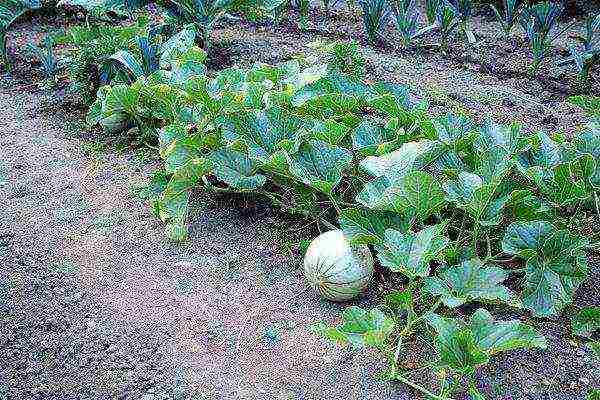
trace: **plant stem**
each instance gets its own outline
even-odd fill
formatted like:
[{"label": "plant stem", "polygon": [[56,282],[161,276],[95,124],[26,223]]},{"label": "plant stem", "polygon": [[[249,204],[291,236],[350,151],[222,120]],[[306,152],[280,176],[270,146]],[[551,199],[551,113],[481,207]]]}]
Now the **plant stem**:
[{"label": "plant stem", "polygon": [[599,205],[598,196],[595,190],[593,191],[594,195],[594,201],[596,214],[598,218],[598,222],[600,222],[600,210]]},{"label": "plant stem", "polygon": [[414,326],[425,318],[430,314],[436,311],[439,306],[441,306],[442,302],[441,300],[437,300],[434,304],[429,310],[422,314],[418,317],[410,321],[403,330],[400,334],[401,337],[406,336],[411,330],[413,326]]},{"label": "plant stem", "polygon": [[399,381],[416,390],[419,391],[428,397],[435,400],[452,400],[451,398],[439,396],[433,393],[421,386],[397,374],[394,378]]}]

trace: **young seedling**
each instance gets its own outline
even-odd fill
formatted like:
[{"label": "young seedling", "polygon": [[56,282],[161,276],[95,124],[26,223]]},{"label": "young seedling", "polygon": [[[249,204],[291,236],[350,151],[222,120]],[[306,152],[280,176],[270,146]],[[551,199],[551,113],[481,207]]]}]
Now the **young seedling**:
[{"label": "young seedling", "polygon": [[426,0],[425,2],[427,21],[428,19],[429,24],[432,24],[436,22],[436,18],[438,9],[440,5],[440,0]]},{"label": "young seedling", "polygon": [[40,61],[45,79],[52,84],[54,84],[56,80],[56,75],[59,67],[59,63],[53,49],[54,42],[50,36],[46,36],[42,41],[41,46],[38,46],[33,43],[28,43],[27,48],[32,55]]},{"label": "young seedling", "polygon": [[600,59],[600,14],[595,16],[588,16],[585,27],[586,30],[584,35],[574,35],[575,39],[580,43],[580,47],[572,46],[570,48],[571,57],[559,62],[558,65],[563,66],[575,67],[578,72],[578,84],[584,89],[588,89],[590,85],[590,73],[594,66]]},{"label": "young seedling", "polygon": [[530,70],[533,75],[538,72],[542,61],[548,54],[552,48],[552,44],[570,28],[572,23],[563,28],[559,28],[559,19],[564,10],[562,6],[558,4],[547,2],[543,2],[528,7],[524,7],[519,21],[524,30],[532,51],[533,59]]},{"label": "young seedling", "polygon": [[385,0],[360,0],[358,2],[362,9],[362,15],[364,27],[369,42],[374,44],[381,39],[382,32],[389,21],[390,13],[389,9]]},{"label": "young seedling", "polygon": [[454,12],[460,23],[460,29],[467,39],[470,45],[476,44],[476,40],[472,31],[469,26],[470,21],[472,17],[473,11],[473,4],[472,0],[445,0],[449,6],[451,6],[454,10]]},{"label": "young seedling", "polygon": [[413,42],[416,39],[431,31],[434,27],[434,25],[429,26],[419,29],[419,22],[417,6],[417,0],[392,0],[391,4],[395,19],[397,28],[402,37],[403,43],[405,47],[409,47]]},{"label": "young seedling", "polygon": [[515,25],[518,22],[521,11],[521,0],[503,0],[503,8],[501,13],[495,5],[490,5],[494,12],[498,21],[501,25],[506,37],[509,38]]},{"label": "young seedling", "polygon": [[459,23],[457,13],[454,7],[448,3],[444,3],[439,6],[436,16],[436,21],[435,25],[439,30],[441,37],[440,47],[445,53],[448,49],[449,40],[452,34],[457,30]]},{"label": "young seedling", "polygon": [[308,23],[310,7],[310,1],[308,0],[296,0],[297,8],[298,6],[299,18],[298,25],[300,29],[304,30],[308,29]]}]

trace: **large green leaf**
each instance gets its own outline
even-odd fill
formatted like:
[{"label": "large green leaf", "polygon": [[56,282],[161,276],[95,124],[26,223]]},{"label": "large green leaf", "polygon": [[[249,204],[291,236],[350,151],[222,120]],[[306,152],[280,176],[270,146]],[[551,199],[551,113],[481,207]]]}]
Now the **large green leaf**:
[{"label": "large green leaf", "polygon": [[423,290],[435,296],[441,296],[441,300],[449,307],[457,307],[472,301],[502,302],[518,304],[515,294],[505,287],[501,283],[508,278],[509,274],[501,268],[497,267],[483,265],[480,260],[473,259],[464,262],[460,265],[449,267],[438,272],[436,276],[425,278]]},{"label": "large green leaf", "polygon": [[361,168],[372,176],[377,177],[385,176],[389,180],[393,180],[405,175],[410,172],[416,170],[419,164],[419,158],[430,149],[430,141],[421,141],[419,142],[411,142],[403,144],[399,149],[387,154],[379,156],[368,156],[360,162]]},{"label": "large green leaf", "polygon": [[385,238],[385,231],[388,229],[394,229],[405,233],[409,228],[409,224],[397,213],[356,208],[349,208],[342,211],[339,219],[340,225],[344,232],[345,237],[354,244],[382,244]]},{"label": "large green leaf", "polygon": [[171,67],[171,63],[178,58],[177,57],[186,52],[194,45],[197,32],[193,24],[188,24],[181,29],[180,31],[169,38],[162,46],[159,64],[162,69],[167,69]]},{"label": "large green leaf", "polygon": [[528,189],[513,190],[510,195],[510,198],[507,204],[507,208],[512,212],[512,216],[514,220],[523,221],[546,220],[551,219],[551,207],[543,201],[530,190]]},{"label": "large green leaf", "polygon": [[588,347],[591,351],[594,357],[596,358],[597,362],[600,362],[600,341],[592,341],[588,343]]},{"label": "large green leaf", "polygon": [[441,366],[449,368],[463,374],[472,374],[478,366],[486,364],[491,356],[498,353],[523,348],[539,348],[543,349],[547,347],[546,340],[535,332],[533,328],[516,320],[510,321],[494,321],[490,313],[483,309],[479,309],[472,316],[468,323],[455,319],[447,318],[434,314],[430,314],[426,317],[427,323],[437,332],[436,346],[440,354]]},{"label": "large green leaf", "polygon": [[208,158],[203,155],[202,151],[204,147],[203,136],[201,133],[193,135],[189,133],[186,127],[176,124],[172,124],[161,129],[159,136],[159,152],[164,162],[164,166],[167,173],[172,174],[179,172],[183,173],[186,168],[192,168],[200,177],[210,172],[212,164]]},{"label": "large green leaf", "polygon": [[408,218],[414,218],[420,221],[424,221],[444,208],[446,203],[444,194],[438,181],[425,172],[415,171],[407,174],[397,179],[388,178],[383,176],[369,182],[358,195],[356,200],[365,207],[377,210],[398,212]]},{"label": "large green leaf", "polygon": [[352,159],[351,153],[340,147],[328,145],[329,144],[316,140],[312,140],[302,144],[297,152],[289,157],[290,171],[296,179],[315,189],[325,193],[329,195],[341,180],[343,171],[348,168]]},{"label": "large green leaf", "polygon": [[489,149],[497,146],[503,148],[506,153],[516,155],[523,152],[529,148],[529,143],[526,135],[522,133],[521,125],[515,124],[508,126],[498,124],[490,120],[487,120],[480,130],[480,134],[474,145],[479,152],[484,152]]},{"label": "large green leaf", "polygon": [[538,221],[514,223],[509,226],[502,243],[502,248],[505,253],[516,255],[526,259],[526,280],[524,289],[522,294],[523,304],[537,316],[549,316],[560,312],[567,304],[571,303],[575,291],[587,274],[587,262],[584,250],[587,245],[587,241],[564,230],[558,230],[552,225],[546,222]]},{"label": "large green leaf", "polygon": [[540,132],[535,135],[533,135],[528,138],[531,145],[528,156],[528,162],[530,166],[537,166],[547,168],[553,167],[559,164],[562,158],[561,149],[558,143],[557,143],[545,133]]},{"label": "large green leaf", "polygon": [[543,167],[533,167],[528,169],[527,174],[536,184],[547,199],[560,206],[572,205],[592,197],[592,189],[588,184],[590,177],[594,172],[597,164],[591,155],[585,154],[570,162],[562,163],[556,165],[551,169],[547,169]]},{"label": "large green leaf", "polygon": [[441,224],[427,227],[417,233],[409,232],[404,233],[393,229],[388,229],[385,231],[383,244],[376,247],[378,257],[382,265],[395,272],[400,272],[411,278],[428,276],[430,272],[430,265],[431,261],[438,259],[442,256],[443,251],[449,242],[448,238],[444,236],[445,225]]},{"label": "large green leaf", "polygon": [[445,144],[447,146],[457,150],[464,150],[468,145],[474,141],[476,137],[476,133],[473,122],[462,116],[456,116],[448,113],[445,117],[438,118],[433,121],[434,127],[436,131],[438,140]]},{"label": "large green leaf", "polygon": [[216,151],[211,154],[210,158],[214,165],[213,170],[214,174],[217,178],[233,188],[237,190],[253,190],[262,186],[266,181],[266,177],[257,173],[256,166],[249,157],[242,153],[234,150],[224,148]]},{"label": "large green leaf", "polygon": [[290,153],[296,152],[299,146],[298,131],[301,125],[301,121],[298,118],[279,108],[270,108],[264,111],[248,111],[231,116],[230,119],[234,133],[230,135],[230,141],[237,139],[243,140],[248,148],[248,154],[250,158],[256,161],[263,166],[278,168],[281,151],[286,151]]},{"label": "large green leaf", "polygon": [[364,119],[354,130],[352,134],[353,149],[362,155],[367,156],[371,156],[387,154],[393,151],[401,145],[398,132],[387,127],[381,126],[374,120]]},{"label": "large green leaf", "polygon": [[405,86],[384,82],[379,82],[373,85],[374,93],[369,94],[368,103],[369,107],[391,119],[397,120],[399,126],[406,128],[411,127],[421,119],[426,119],[425,112],[426,108],[426,104],[415,101],[410,93],[409,89]]},{"label": "large green leaf", "polygon": [[580,310],[574,315],[572,317],[571,322],[572,330],[574,334],[579,336],[590,337],[593,332],[600,329],[600,307],[596,306],[592,306],[590,307],[586,307]]},{"label": "large green leaf", "polygon": [[357,349],[368,347],[374,347],[380,349],[384,349],[388,338],[393,332],[395,325],[394,320],[386,316],[383,312],[376,308],[368,311],[356,306],[352,306],[345,309],[342,315],[342,323],[336,327],[330,327],[323,323],[316,324],[313,328],[314,332],[330,340],[340,343],[348,343]]},{"label": "large green leaf", "polygon": [[600,400],[600,389],[589,389],[587,393],[586,400]]},{"label": "large green leaf", "polygon": [[340,144],[350,131],[350,128],[342,122],[338,122],[332,119],[327,119],[323,121],[319,120],[315,120],[308,134],[309,138],[322,141],[332,145],[340,145]]},{"label": "large green leaf", "polygon": [[477,224],[485,226],[498,225],[501,221],[503,209],[510,197],[509,194],[499,193],[498,184],[494,183],[484,183],[483,179],[477,175],[466,172],[460,172],[456,179],[445,183],[444,187],[449,201],[456,203],[458,207],[466,211],[468,214]]},{"label": "large green leaf", "polygon": [[[600,123],[590,123],[583,131],[574,136],[573,143],[577,156],[588,154],[592,156],[594,160],[600,160]],[[600,162],[596,161],[595,169],[590,179],[595,188],[600,188]]]}]

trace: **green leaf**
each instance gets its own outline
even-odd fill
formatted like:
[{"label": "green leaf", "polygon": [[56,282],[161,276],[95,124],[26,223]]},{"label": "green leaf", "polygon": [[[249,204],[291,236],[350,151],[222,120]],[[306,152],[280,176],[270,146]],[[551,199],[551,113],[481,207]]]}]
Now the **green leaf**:
[{"label": "green leaf", "polygon": [[521,190],[514,190],[510,195],[510,199],[508,200],[507,207],[512,213],[513,220],[523,221],[546,220],[551,219],[551,207],[538,198],[531,190],[525,189]]},{"label": "green leaf", "polygon": [[394,310],[400,310],[409,311],[413,309],[413,304],[414,302],[413,297],[410,291],[404,290],[402,291],[394,290],[389,292],[385,296],[385,304]]},{"label": "green leaf", "polygon": [[355,200],[366,207],[376,210],[397,212],[408,218],[414,218],[422,222],[443,209],[446,204],[444,194],[437,180],[425,172],[417,171],[406,174],[398,179],[392,180],[383,176],[367,183]]},{"label": "green leaf", "polygon": [[447,146],[451,147],[456,150],[461,150],[466,148],[476,137],[476,133],[473,122],[462,116],[457,116],[450,114],[432,121],[439,140]]},{"label": "green leaf", "polygon": [[[443,330],[438,332],[436,339],[436,346],[440,356],[440,366],[449,368],[461,374],[469,375],[473,374],[478,366],[484,365],[489,362],[489,357],[484,350],[479,347],[473,334],[469,329],[456,327],[448,329],[445,325]],[[440,327],[430,322],[436,330]]]},{"label": "green leaf", "polygon": [[578,311],[571,319],[571,323],[573,334],[579,336],[590,337],[593,332],[600,329],[600,307],[594,306],[586,307]]},{"label": "green leaf", "polygon": [[475,141],[474,146],[479,152],[484,152],[491,148],[498,146],[504,149],[506,153],[515,155],[524,151],[530,146],[526,136],[522,132],[521,125],[515,124],[508,126],[498,124],[490,120],[487,120],[480,130],[480,134],[477,140]]},{"label": "green leaf", "polygon": [[352,137],[353,149],[364,156],[371,156],[387,154],[393,151],[401,145],[399,141],[399,136],[397,132],[385,127],[380,126],[373,120],[365,119],[352,131]]},{"label": "green leaf", "polygon": [[176,55],[171,60],[171,68],[172,72],[171,79],[173,83],[182,84],[186,82],[194,76],[203,76],[206,72],[206,68],[204,64],[206,60],[207,56],[206,52],[197,46],[192,46],[184,52]]},{"label": "green leaf", "polygon": [[586,400],[600,400],[600,390],[598,389],[589,389],[587,395]]},{"label": "green leaf", "polygon": [[201,177],[209,173],[212,168],[212,164],[209,159],[202,155],[200,151],[202,147],[199,136],[189,135],[187,128],[181,125],[173,124],[162,128],[159,134],[159,142],[160,148],[159,153],[164,162],[165,171],[169,174],[173,174],[177,173],[180,179],[185,179],[193,182],[189,184],[197,183]]},{"label": "green leaf", "polygon": [[522,294],[523,304],[537,316],[548,316],[558,313],[568,304],[572,302],[574,293],[587,274],[587,262],[585,252],[587,241],[583,238],[573,235],[567,231],[557,229],[549,223],[540,221],[513,223],[508,228],[502,243],[502,248],[505,253],[516,255],[526,259],[526,280],[524,289]]},{"label": "green leaf", "polygon": [[485,396],[481,393],[479,391],[476,387],[472,386],[469,389],[469,393],[470,399],[468,400],[486,400]]},{"label": "green leaf", "polygon": [[541,221],[532,221],[523,223],[512,223],[507,229],[502,244],[502,249],[505,253],[519,256],[527,259],[535,256],[542,247],[545,240],[555,229],[553,225],[547,222]]},{"label": "green leaf", "polygon": [[[577,134],[573,139],[573,144],[577,155],[582,155],[586,154],[591,155],[594,160],[600,160],[600,122],[588,124],[585,129]],[[591,181],[597,190],[600,186],[600,163],[596,162],[595,169],[591,177]]]},{"label": "green leaf", "polygon": [[330,119],[323,121],[316,120],[309,132],[309,137],[312,139],[319,140],[331,145],[339,145],[349,132],[350,128],[343,123]]},{"label": "green leaf", "polygon": [[266,181],[266,177],[257,173],[256,165],[244,154],[240,152],[228,149],[221,149],[212,153],[210,157],[214,166],[214,173],[217,178],[233,188],[237,190],[254,190],[264,185]]},{"label": "green leaf", "polygon": [[559,145],[546,134],[541,132],[528,137],[531,145],[528,156],[528,164],[531,166],[536,166],[546,168],[551,168],[557,165],[561,162],[561,150]]},{"label": "green leaf", "polygon": [[547,347],[546,340],[535,332],[533,328],[517,320],[509,321],[494,321],[490,313],[483,309],[479,309],[473,315],[468,323],[455,319],[447,318],[434,314],[427,315],[426,320],[431,327],[436,331],[437,335],[435,339],[436,346],[440,354],[441,366],[446,367],[463,374],[472,374],[478,366],[486,364],[491,356],[498,353],[523,348],[539,348],[543,349]]},{"label": "green leaf", "polygon": [[596,358],[599,363],[600,361],[600,341],[592,341],[587,344],[590,349],[592,353]]},{"label": "green leaf", "polygon": [[193,24],[190,24],[183,27],[183,29],[168,39],[162,46],[161,51],[161,55],[159,63],[161,69],[167,69],[171,66],[171,62],[176,59],[179,55],[184,53],[195,44],[196,32],[195,28]]},{"label": "green leaf", "polygon": [[348,168],[352,159],[351,153],[344,149],[336,146],[332,146],[320,141],[312,140],[302,144],[297,153],[289,157],[290,172],[300,181],[309,186],[326,194],[331,194],[336,185],[341,181],[343,171]]},{"label": "green leaf", "polygon": [[425,278],[423,289],[426,292],[436,296],[440,296],[445,305],[449,307],[457,307],[471,301],[503,302],[517,304],[516,295],[500,283],[508,278],[509,274],[501,268],[483,265],[480,260],[473,260],[464,261],[461,265],[446,268],[438,272],[437,276]]},{"label": "green leaf", "polygon": [[383,244],[376,247],[378,253],[378,257],[382,265],[395,272],[400,272],[411,278],[428,276],[430,272],[430,262],[441,258],[443,253],[444,248],[448,245],[449,241],[444,235],[445,224],[441,224],[427,227],[417,233],[409,232],[404,233],[391,229],[385,230],[385,239]]},{"label": "green leaf", "polygon": [[501,221],[503,209],[509,199],[508,195],[498,193],[498,185],[494,183],[484,183],[482,179],[477,175],[465,172],[460,172],[456,179],[445,183],[444,187],[448,200],[456,203],[458,207],[464,210],[477,224],[485,226],[493,226],[498,225]]},{"label": "green leaf", "polygon": [[356,306],[352,306],[345,309],[342,315],[342,323],[336,327],[330,327],[322,323],[318,324],[313,327],[314,332],[328,339],[338,343],[349,343],[356,349],[371,347],[383,349],[388,338],[394,330],[395,325],[394,321],[377,308],[368,311]]},{"label": "green leaf", "polygon": [[558,164],[549,170],[541,167],[533,167],[527,170],[527,174],[536,184],[542,193],[552,202],[560,206],[574,205],[583,200],[590,198],[593,193],[591,189],[587,184],[589,176],[582,176],[583,173],[588,174],[595,170],[595,163],[593,159],[590,155],[585,155],[569,163],[562,163]]},{"label": "green leaf", "polygon": [[416,169],[418,158],[430,148],[428,140],[427,141],[415,142],[406,143],[399,149],[393,152],[380,156],[370,156],[361,161],[360,165],[363,170],[375,177],[380,177],[384,176],[390,180],[397,179]]},{"label": "green leaf", "polygon": [[494,321],[492,316],[486,309],[480,309],[475,312],[471,318],[471,324],[470,328],[473,332],[477,342],[489,355],[493,355],[503,352],[524,348],[537,348],[544,349],[548,346],[545,338],[537,333],[532,327],[517,320],[507,321]]},{"label": "green leaf", "polygon": [[376,111],[383,114],[389,118],[395,118],[399,120],[399,125],[407,128],[411,126],[418,120],[424,116],[426,107],[425,103],[417,103],[412,97],[407,86],[384,82],[378,82],[373,87],[376,92],[368,100],[368,105]]},{"label": "green leaf", "polygon": [[342,211],[339,219],[340,225],[344,232],[346,238],[351,242],[355,244],[383,244],[386,229],[395,229],[404,232],[408,230],[409,226],[408,222],[401,218],[397,213],[356,208],[349,208]]},{"label": "green leaf", "polygon": [[248,154],[250,158],[258,162],[262,165],[272,166],[276,165],[275,160],[276,156],[283,150],[293,153],[296,152],[299,146],[298,137],[298,131],[301,125],[301,120],[279,108],[270,108],[265,111],[255,112],[249,111],[231,118],[234,130],[244,141],[248,148]]}]

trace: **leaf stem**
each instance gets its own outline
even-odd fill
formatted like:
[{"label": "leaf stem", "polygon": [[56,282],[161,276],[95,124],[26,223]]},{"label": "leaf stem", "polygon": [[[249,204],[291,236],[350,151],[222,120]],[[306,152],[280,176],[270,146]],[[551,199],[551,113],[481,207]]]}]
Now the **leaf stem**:
[{"label": "leaf stem", "polygon": [[430,314],[434,312],[441,306],[442,302],[441,300],[437,300],[429,310],[422,314],[418,317],[410,321],[402,331],[400,334],[401,337],[406,336],[417,323],[421,321],[425,318]]},{"label": "leaf stem", "polygon": [[393,378],[395,379],[418,391],[419,391],[428,397],[435,400],[453,400],[450,398],[436,395],[423,387],[407,379],[400,375],[397,375]]}]

